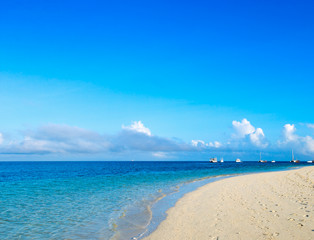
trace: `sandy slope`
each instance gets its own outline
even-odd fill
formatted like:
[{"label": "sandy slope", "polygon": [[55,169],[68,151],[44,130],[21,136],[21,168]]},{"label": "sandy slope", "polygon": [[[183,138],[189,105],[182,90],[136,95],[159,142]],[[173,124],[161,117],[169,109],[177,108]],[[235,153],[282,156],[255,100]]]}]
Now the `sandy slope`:
[{"label": "sandy slope", "polygon": [[224,239],[246,239],[250,240],[259,239],[281,239],[285,240],[294,239],[314,239],[314,166],[312,166],[290,171],[262,173],[235,177],[212,183],[202,187],[197,190],[186,195],[178,201],[175,207],[169,210],[167,219],[161,223],[157,230],[144,240],[191,239],[195,240]]}]

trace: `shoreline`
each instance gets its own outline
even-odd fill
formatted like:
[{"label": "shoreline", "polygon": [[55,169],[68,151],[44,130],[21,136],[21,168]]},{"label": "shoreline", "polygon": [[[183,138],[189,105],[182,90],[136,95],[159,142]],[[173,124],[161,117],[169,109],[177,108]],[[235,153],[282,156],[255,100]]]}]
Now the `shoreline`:
[{"label": "shoreline", "polygon": [[[176,187],[176,190],[172,190],[171,192],[167,193],[160,192],[160,195],[149,204],[145,208],[147,213],[151,213],[147,217],[151,218],[146,222],[145,220],[142,224],[138,224],[136,220],[134,225],[141,226],[138,228],[131,228],[125,223],[130,223],[131,219],[141,218],[144,216],[135,215],[131,214],[119,219],[120,220],[117,224],[117,230],[110,240],[115,240],[134,239],[141,240],[148,236],[155,231],[162,221],[166,219],[168,210],[175,206],[178,200],[187,194],[196,190],[201,187],[213,182],[239,175],[231,175],[222,175],[210,177],[206,177],[202,179],[198,179],[188,182],[182,183]],[[125,226],[128,230],[124,230]],[[138,214],[142,214],[139,211]],[[121,229],[121,225],[123,226]]]},{"label": "shoreline", "polygon": [[[226,178],[206,184],[193,191],[187,193],[176,201],[175,206],[167,210],[167,217],[157,227],[157,229],[147,236],[140,238],[145,240],[170,239],[242,239],[314,239],[314,234],[313,217],[312,217],[314,205],[313,197],[314,187],[314,166],[309,166],[290,170],[286,170],[247,174]],[[295,194],[290,198],[288,197],[292,194]]]},{"label": "shoreline", "polygon": [[[232,171],[228,173],[221,174],[192,179],[186,182],[179,183],[171,190],[169,189],[165,192],[160,190],[156,196],[150,199],[144,199],[143,202],[139,202],[130,208],[124,210],[123,215],[120,216],[118,220],[114,222],[114,233],[110,238],[110,240],[118,240],[133,239],[142,240],[151,235],[166,218],[170,209],[174,207],[177,202],[187,194],[191,193],[208,184],[228,178],[232,178],[241,176],[258,174],[268,172],[276,172],[289,171],[301,168],[309,165],[298,166],[300,165],[292,165],[287,162],[282,162],[283,164],[290,164],[278,169],[278,165],[274,170],[269,164],[271,168],[253,169],[249,169],[253,171]],[[260,164],[260,166],[267,166],[266,164]]]},{"label": "shoreline", "polygon": [[229,175],[225,176],[221,175],[222,176],[207,177],[209,178],[195,180],[191,182],[188,182],[184,184],[176,191],[164,196],[149,207],[152,213],[152,217],[146,229],[146,231],[139,236],[136,237],[136,239],[141,240],[148,236],[157,229],[160,224],[167,218],[167,211],[175,206],[178,201],[187,194],[193,192],[202,187],[214,182],[219,181],[226,178],[233,177]]},{"label": "shoreline", "polygon": [[[256,174],[265,173],[265,170],[260,172],[248,172],[229,174],[218,175],[216,176],[205,177],[201,179],[197,179],[184,183],[181,187],[177,188],[181,190],[179,190],[166,195],[155,201],[149,208],[151,212],[151,219],[144,231],[135,236],[132,236],[130,239],[144,240],[146,237],[150,236],[167,217],[169,210],[174,207],[177,202],[187,194],[191,193],[208,184],[223,180],[223,179],[232,178],[236,177],[241,176]],[[271,172],[279,172],[290,171],[302,168],[302,166],[296,166],[287,169],[268,171]]]}]

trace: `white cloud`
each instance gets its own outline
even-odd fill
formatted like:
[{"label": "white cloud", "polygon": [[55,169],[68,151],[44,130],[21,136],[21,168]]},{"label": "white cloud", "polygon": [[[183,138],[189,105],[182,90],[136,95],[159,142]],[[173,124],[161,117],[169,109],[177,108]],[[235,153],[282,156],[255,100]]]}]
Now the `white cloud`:
[{"label": "white cloud", "polygon": [[284,141],[287,142],[292,142],[298,140],[298,136],[296,134],[295,136],[296,129],[294,124],[285,124],[284,127],[283,131]]},{"label": "white cloud", "polygon": [[285,151],[292,148],[301,154],[310,155],[314,153],[314,139],[310,136],[299,136],[296,132],[296,127],[292,124],[286,124],[283,128],[283,138],[276,144],[271,145],[266,141],[264,131],[260,128],[255,128],[246,118],[241,121],[232,121],[234,132],[226,142],[214,141],[206,143],[204,140],[192,140],[190,144],[182,142],[177,139],[171,139],[152,135],[150,130],[140,121],[134,122],[129,126],[122,126],[121,131],[116,134],[110,136],[101,134],[81,128],[65,125],[49,124],[34,130],[23,131],[21,137],[14,140],[5,140],[0,132],[0,154],[51,154],[58,153],[62,154],[105,153],[148,153],[151,157],[162,158],[169,158],[170,153],[190,152],[223,151],[230,152],[255,150],[259,148],[267,148],[272,151]]},{"label": "white cloud", "polygon": [[264,131],[260,128],[256,128],[245,118],[240,121],[232,121],[232,125],[235,132],[231,135],[231,139],[228,142],[224,144],[218,141],[215,141],[207,143],[202,140],[192,140],[191,143],[192,146],[202,149],[207,149],[218,148],[222,150],[247,149],[254,147],[265,148],[270,144],[266,141]]},{"label": "white cloud", "polygon": [[255,146],[264,148],[268,146],[268,144],[265,140],[265,135],[262,129],[260,128],[255,129],[255,128],[245,117],[241,122],[237,121],[233,121],[232,123],[235,133],[231,136],[238,141],[240,141],[239,140],[248,138],[249,142],[253,145]]},{"label": "white cloud", "polygon": [[122,129],[128,130],[136,132],[145,134],[149,136],[151,136],[151,132],[150,129],[146,128],[142,122],[140,121],[134,121],[130,126],[126,126],[122,125]]},{"label": "white cloud", "polygon": [[296,132],[297,130],[294,124],[285,124],[283,130],[283,141],[279,142],[279,146],[282,147],[290,148],[298,151],[306,155],[310,155],[314,153],[314,139],[310,136],[305,136],[305,137],[297,135]]},{"label": "white cloud", "polygon": [[234,137],[244,138],[247,134],[248,135],[254,132],[255,131],[255,127],[251,125],[251,124],[245,117],[241,122],[237,121],[233,121],[232,124],[235,131]]},{"label": "white cloud", "polygon": [[83,153],[102,152],[108,150],[111,144],[106,138],[105,136],[102,136],[97,133],[80,128],[66,125],[48,124],[34,131],[29,131],[25,132],[24,138],[21,142],[12,144],[8,146],[8,150],[17,152],[22,153]]},{"label": "white cloud", "polygon": [[249,135],[250,139],[253,144],[254,145],[259,147],[263,147],[263,148],[267,147],[268,143],[263,142],[263,141],[265,137],[263,130],[261,128],[257,128],[254,132]]},{"label": "white cloud", "polygon": [[202,140],[192,140],[191,142],[192,146],[197,147],[205,147],[206,145],[206,143]]},{"label": "white cloud", "polygon": [[123,127],[119,133],[110,136],[102,135],[98,133],[77,127],[53,124],[46,125],[34,130],[22,131],[22,140],[15,140],[0,145],[0,154],[41,154],[60,153],[64,154],[89,153],[113,153],[133,151],[138,151],[155,153],[154,157],[165,157],[167,152],[172,152],[193,151],[193,147],[186,143],[171,139],[151,135],[149,129],[145,127],[143,123],[139,121],[140,122],[134,122],[131,126]]},{"label": "white cloud", "polygon": [[211,141],[208,145],[211,147],[220,148],[222,145],[220,142],[216,141],[212,142]]},{"label": "white cloud", "polygon": [[195,147],[204,148],[209,147],[219,148],[223,145],[221,143],[217,141],[206,143],[204,142],[206,141],[200,140],[192,140],[191,143],[192,146]]},{"label": "white cloud", "polygon": [[22,150],[25,152],[55,152],[60,151],[60,148],[55,148],[56,146],[53,147],[54,144],[52,144],[48,141],[45,140],[35,139],[29,136],[25,136],[23,141],[21,142],[20,146],[21,146],[20,150]]},{"label": "white cloud", "polygon": [[190,145],[186,144],[187,143],[179,142],[176,138],[176,140],[156,136],[152,135],[150,129],[144,126],[144,124],[140,121],[134,121],[130,126],[126,126],[122,125],[122,131],[118,135],[113,138],[114,146],[120,148],[138,150],[142,151],[159,152],[183,151],[188,151],[192,149]]}]

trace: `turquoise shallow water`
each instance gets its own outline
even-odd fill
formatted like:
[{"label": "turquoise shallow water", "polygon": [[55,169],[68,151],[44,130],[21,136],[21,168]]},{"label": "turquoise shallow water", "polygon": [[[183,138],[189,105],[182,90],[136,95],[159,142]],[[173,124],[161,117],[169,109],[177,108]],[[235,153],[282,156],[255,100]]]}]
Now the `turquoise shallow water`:
[{"label": "turquoise shallow water", "polygon": [[[280,162],[263,164],[254,162],[246,162],[238,164],[233,162],[211,164],[207,162],[0,162],[0,239],[129,239],[133,236],[139,236],[144,232],[152,231],[165,216],[164,211],[175,203],[176,199],[185,193],[194,189],[214,177],[255,172],[284,170],[294,167],[306,165]],[[195,184],[195,180],[205,179],[206,181]]]}]

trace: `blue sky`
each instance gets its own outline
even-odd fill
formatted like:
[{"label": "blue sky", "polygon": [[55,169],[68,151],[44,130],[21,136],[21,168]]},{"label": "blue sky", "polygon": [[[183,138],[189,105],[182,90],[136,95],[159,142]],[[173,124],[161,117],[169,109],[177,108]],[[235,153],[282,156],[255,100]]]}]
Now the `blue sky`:
[{"label": "blue sky", "polygon": [[[9,1],[1,3],[0,10],[0,145],[1,159],[102,159],[126,159],[133,158],[143,160],[206,160],[211,155],[223,155],[232,160],[237,154],[248,160],[255,158],[257,152],[262,151],[271,158],[286,159],[292,146],[303,159],[311,159],[314,154],[313,130],[314,116],[313,106],[314,102],[314,45],[314,5],[312,1],[193,1],[74,1]],[[53,134],[47,128],[70,133],[66,137]],[[73,142],[76,135],[85,143]],[[147,128],[151,131],[151,135],[140,131]],[[193,146],[192,140],[204,140]],[[79,147],[86,150],[78,153]],[[259,134],[258,128],[262,129],[263,134]],[[165,149],[166,144],[174,147]],[[215,140],[222,146],[214,145]],[[151,145],[143,146],[151,140]]]}]

